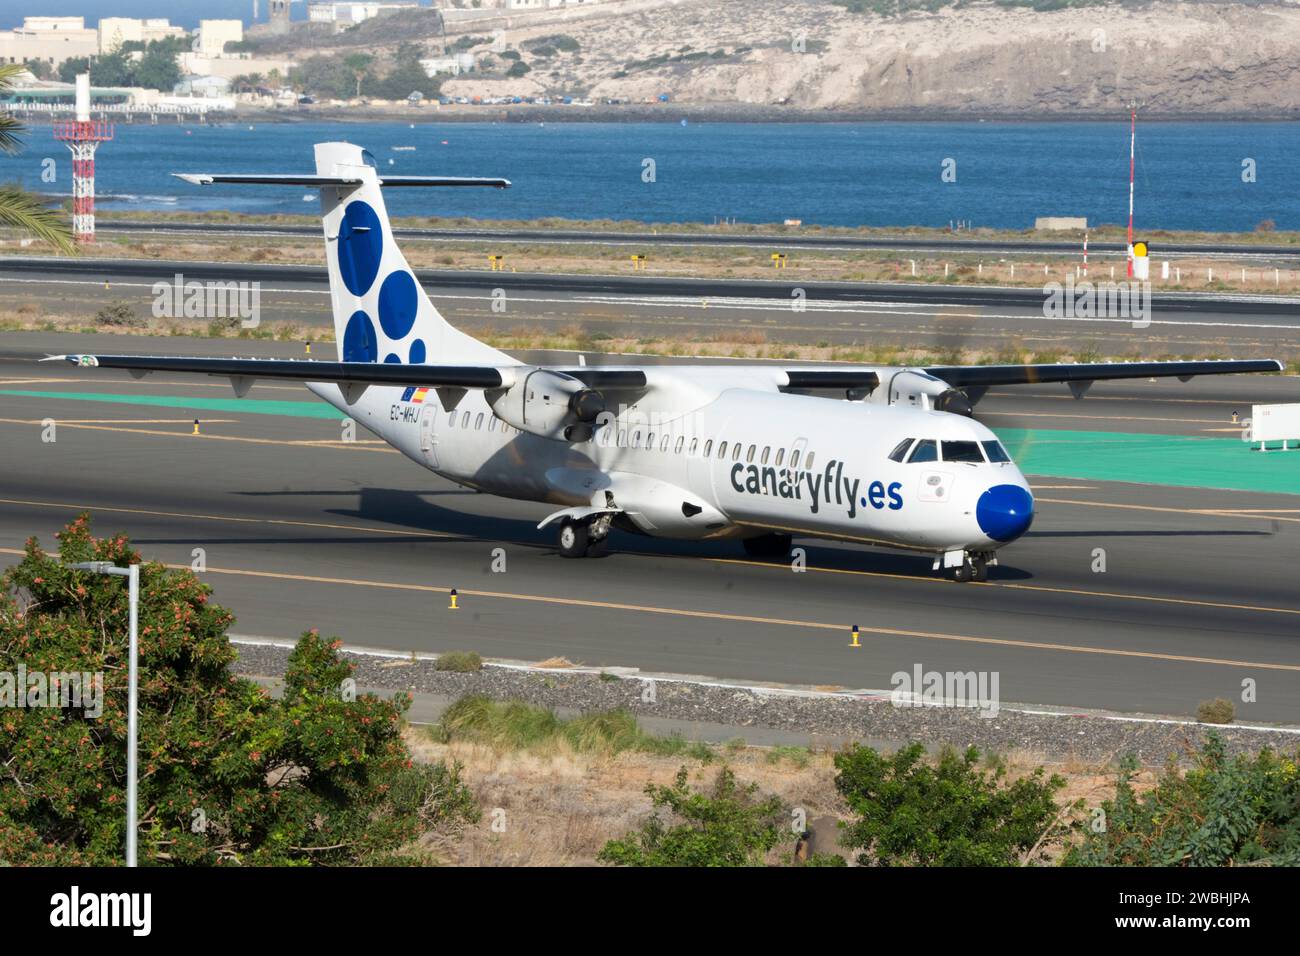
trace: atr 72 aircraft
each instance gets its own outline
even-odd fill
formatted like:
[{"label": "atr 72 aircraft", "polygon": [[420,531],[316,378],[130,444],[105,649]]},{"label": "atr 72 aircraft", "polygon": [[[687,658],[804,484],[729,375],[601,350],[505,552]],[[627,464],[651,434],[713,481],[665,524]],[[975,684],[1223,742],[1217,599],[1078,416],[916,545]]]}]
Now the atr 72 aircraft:
[{"label": "atr 72 aircraft", "polygon": [[87,367],[130,370],[137,378],[153,371],[203,373],[227,378],[241,398],[256,380],[295,380],[421,465],[455,482],[490,494],[561,506],[538,526],[557,525],[559,552],[570,559],[601,553],[611,528],[653,536],[686,539],[738,538],[752,555],[783,555],[795,534],[921,550],[957,580],[984,580],[999,549],[1024,534],[1034,518],[1034,500],[1024,477],[991,430],[971,418],[972,406],[989,386],[1062,382],[1080,397],[1093,380],[1282,370],[1276,360],[1192,361],[995,366],[891,367],[785,367],[770,365],[535,366],[522,363],[450,326],[429,301],[394,241],[380,187],[463,186],[509,187],[508,180],[383,175],[369,152],[349,143],[317,144],[315,175],[177,174],[189,182],[307,186],[319,190],[339,361],[100,355],[50,356]]}]

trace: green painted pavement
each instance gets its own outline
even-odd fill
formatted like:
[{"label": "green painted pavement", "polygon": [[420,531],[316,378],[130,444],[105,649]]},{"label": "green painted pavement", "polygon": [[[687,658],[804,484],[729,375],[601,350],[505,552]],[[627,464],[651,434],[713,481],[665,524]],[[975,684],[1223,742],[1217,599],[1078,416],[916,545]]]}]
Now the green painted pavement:
[{"label": "green painted pavement", "polygon": [[337,410],[321,401],[277,401],[253,399],[216,399],[181,396],[129,395],[108,393],[0,390],[0,395],[8,396],[65,400],[77,400],[145,406],[182,408],[214,411],[302,417],[341,420],[342,416]]},{"label": "green painted pavement", "polygon": [[1040,476],[1291,494],[1300,494],[1300,451],[1259,453],[1238,438],[1210,438],[1134,433],[1005,428],[994,430],[1024,473]]},{"label": "green painted pavement", "polygon": [[[1300,452],[1256,452],[1238,438],[1209,438],[1133,433],[1004,428],[994,429],[1024,473],[1038,476],[1294,494],[1300,494]],[[86,401],[235,413],[303,417],[340,420],[340,413],[323,402],[197,398],[185,396],[128,395],[108,393],[0,390],[0,396]]]}]

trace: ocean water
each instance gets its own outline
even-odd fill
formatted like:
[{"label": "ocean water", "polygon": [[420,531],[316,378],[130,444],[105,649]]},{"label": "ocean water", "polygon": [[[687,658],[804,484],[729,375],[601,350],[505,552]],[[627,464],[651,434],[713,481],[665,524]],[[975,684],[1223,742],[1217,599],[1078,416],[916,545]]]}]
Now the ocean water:
[{"label": "ocean water", "polygon": [[[410,174],[505,176],[514,182],[511,190],[392,190],[387,199],[394,215],[442,215],[505,219],[626,219],[657,223],[802,219],[807,225],[942,226],[961,219],[975,226],[1027,229],[1038,215],[1079,215],[1096,224],[1127,220],[1129,127],[1124,117],[1113,123],[823,123],[815,124],[639,123],[416,123],[339,124],[117,125],[115,140],[100,147],[96,166],[99,208],[145,212],[222,209],[243,212],[305,212],[316,208],[303,188],[192,186],[170,176],[170,172],[311,172],[313,142],[345,138],[371,149],[383,170]],[[1138,126],[1136,229],[1250,230],[1268,218],[1280,229],[1300,229],[1300,123],[1152,123]],[[30,129],[22,155],[0,157],[0,180],[57,195],[70,194],[70,155],[45,126]],[[55,159],[55,183],[41,182],[42,159]],[[942,180],[947,160],[956,181]],[[1242,176],[1248,160],[1254,181]]]}]

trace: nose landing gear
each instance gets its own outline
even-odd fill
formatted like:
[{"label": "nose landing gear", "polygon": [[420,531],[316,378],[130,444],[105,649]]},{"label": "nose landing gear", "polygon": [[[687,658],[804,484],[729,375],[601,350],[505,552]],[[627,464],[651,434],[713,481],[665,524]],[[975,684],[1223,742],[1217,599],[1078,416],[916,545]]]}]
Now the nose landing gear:
[{"label": "nose landing gear", "polygon": [[948,552],[934,561],[936,570],[942,565],[955,582],[983,582],[987,580],[989,566],[997,564],[996,554],[992,552]]}]

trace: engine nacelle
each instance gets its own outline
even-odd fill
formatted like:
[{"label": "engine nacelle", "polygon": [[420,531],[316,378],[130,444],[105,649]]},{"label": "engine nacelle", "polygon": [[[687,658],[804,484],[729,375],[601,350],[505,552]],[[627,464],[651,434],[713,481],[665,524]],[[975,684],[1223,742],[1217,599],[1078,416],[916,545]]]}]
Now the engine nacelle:
[{"label": "engine nacelle", "polygon": [[550,370],[534,368],[530,370],[519,369],[514,383],[505,388],[488,392],[485,396],[497,417],[521,431],[555,440],[586,441],[592,436],[597,418],[606,409],[605,401],[601,393],[570,376]]},{"label": "engine nacelle", "polygon": [[964,393],[945,382],[919,369],[902,369],[891,374],[882,375],[883,388],[877,388],[871,396],[871,400],[886,404],[938,410],[969,417],[972,413],[972,403]]}]

